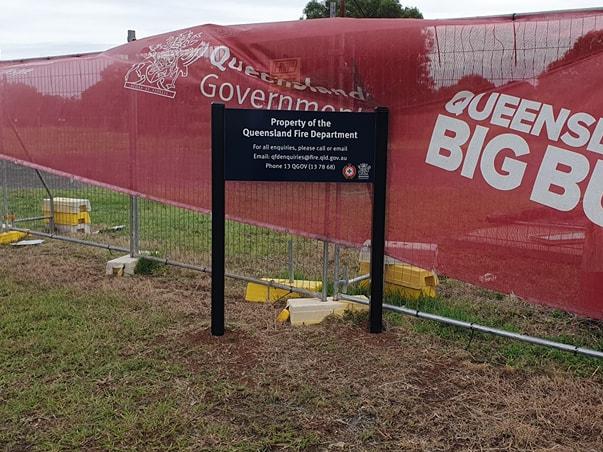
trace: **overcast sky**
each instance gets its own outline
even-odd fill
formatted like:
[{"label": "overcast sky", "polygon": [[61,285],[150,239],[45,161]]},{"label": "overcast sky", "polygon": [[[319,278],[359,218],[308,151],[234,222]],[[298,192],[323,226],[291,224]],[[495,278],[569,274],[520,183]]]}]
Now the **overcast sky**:
[{"label": "overcast sky", "polygon": [[[108,49],[125,42],[127,29],[135,29],[139,38],[187,27],[209,23],[226,25],[230,24],[298,20],[307,0],[190,0],[0,0],[0,59],[12,59],[85,52]],[[453,1],[431,0],[417,0],[413,3],[400,2],[405,6],[417,6],[427,18],[440,18],[459,17],[592,7],[601,6],[592,0],[459,0]]]}]

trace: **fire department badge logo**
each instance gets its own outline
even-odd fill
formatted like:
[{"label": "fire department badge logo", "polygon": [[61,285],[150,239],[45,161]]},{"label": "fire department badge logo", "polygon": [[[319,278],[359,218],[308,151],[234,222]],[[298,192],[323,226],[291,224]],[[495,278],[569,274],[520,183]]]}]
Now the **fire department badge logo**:
[{"label": "fire department badge logo", "polygon": [[346,179],[350,180],[355,178],[357,173],[357,170],[355,166],[351,164],[346,164],[348,165],[344,166],[343,171],[342,170],[343,175]]},{"label": "fire department badge logo", "polygon": [[176,82],[179,77],[188,77],[188,67],[200,58],[207,54],[210,45],[201,39],[202,33],[195,33],[189,31],[170,37],[163,43],[151,46],[143,61],[135,64],[126,72],[124,87],[130,89],[149,93],[173,99],[176,94]]}]

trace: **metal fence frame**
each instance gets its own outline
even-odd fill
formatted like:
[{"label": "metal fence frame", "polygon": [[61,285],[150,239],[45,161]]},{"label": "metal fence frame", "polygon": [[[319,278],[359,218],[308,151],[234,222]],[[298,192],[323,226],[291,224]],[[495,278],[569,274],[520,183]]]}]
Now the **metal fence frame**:
[{"label": "metal fence frame", "polygon": [[[56,232],[54,222],[54,197],[51,188],[39,170],[34,170],[50,200],[51,217],[47,216],[11,219],[8,192],[8,182],[7,173],[8,161],[0,159],[1,164],[2,202],[3,229],[23,232],[35,236],[124,253],[134,257],[143,257],[151,261],[179,268],[211,274],[210,266],[195,265],[168,258],[154,256],[141,253],[140,246],[140,225],[139,196],[129,195],[129,246],[127,247],[67,236]],[[512,332],[407,308],[388,304],[384,304],[383,308],[387,311],[478,332],[520,341],[535,345],[547,347],[579,355],[603,359],[603,352],[583,347],[561,343],[537,337]],[[326,300],[329,277],[329,242],[322,241],[322,289],[320,293],[292,285],[295,278],[295,256],[293,240],[289,239],[287,243],[287,269],[289,284],[244,275],[231,271],[226,271],[225,276],[235,280],[263,285],[270,288],[279,289],[309,297]],[[347,274],[341,277],[340,256],[340,246],[334,244],[333,299],[347,301],[368,306],[369,300],[346,294],[349,285],[369,279],[370,274],[349,278]],[[38,220],[48,220],[48,232],[17,226],[18,224]]]}]

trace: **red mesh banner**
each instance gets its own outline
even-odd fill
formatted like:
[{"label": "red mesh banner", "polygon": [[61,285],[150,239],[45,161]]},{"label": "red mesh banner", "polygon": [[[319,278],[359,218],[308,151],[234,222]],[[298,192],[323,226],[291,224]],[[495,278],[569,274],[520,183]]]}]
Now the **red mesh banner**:
[{"label": "red mesh banner", "polygon": [[[364,20],[338,19],[224,27],[207,25],[144,39],[94,55],[0,65],[0,155],[30,165],[181,206],[210,211],[210,103],[222,102],[231,108],[343,111],[366,111],[382,105],[390,108],[390,151],[388,175],[388,255],[488,288],[593,317],[603,319],[603,94],[603,12],[588,12],[461,20]],[[257,183],[228,183],[227,210],[230,218],[357,246],[370,238],[371,187],[365,184]]]}]

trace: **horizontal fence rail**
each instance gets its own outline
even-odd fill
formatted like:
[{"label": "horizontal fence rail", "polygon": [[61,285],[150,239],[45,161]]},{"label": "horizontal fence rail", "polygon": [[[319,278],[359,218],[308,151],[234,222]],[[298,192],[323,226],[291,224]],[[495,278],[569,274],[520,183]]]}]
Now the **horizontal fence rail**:
[{"label": "horizontal fence rail", "polygon": [[[603,352],[594,350],[587,348],[557,342],[545,339],[503,330],[469,322],[462,321],[446,317],[399,306],[395,306],[390,304],[384,304],[383,308],[388,311],[421,319],[428,320],[473,331],[497,336],[515,340],[535,345],[543,346],[563,351],[595,358],[603,359]],[[363,305],[369,305],[368,301],[349,295],[341,294],[339,298]]]}]

